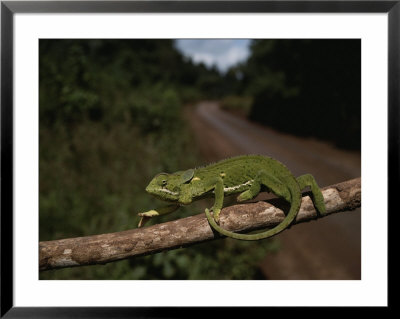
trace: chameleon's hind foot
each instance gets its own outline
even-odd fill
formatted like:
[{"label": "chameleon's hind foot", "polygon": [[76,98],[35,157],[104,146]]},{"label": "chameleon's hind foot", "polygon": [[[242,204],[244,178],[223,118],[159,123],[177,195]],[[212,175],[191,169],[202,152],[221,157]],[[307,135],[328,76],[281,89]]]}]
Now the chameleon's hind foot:
[{"label": "chameleon's hind foot", "polygon": [[317,190],[319,191],[313,191],[312,194],[314,198],[312,199],[316,208],[321,215],[325,215],[327,213],[326,208],[324,201],[323,195],[322,195],[321,191]]},{"label": "chameleon's hind foot", "polygon": [[322,215],[326,214],[326,208],[323,195],[313,176],[310,174],[307,174],[300,176],[296,179],[300,187],[300,189],[304,189],[305,187],[310,186],[311,190],[311,195],[313,203],[318,212]]}]

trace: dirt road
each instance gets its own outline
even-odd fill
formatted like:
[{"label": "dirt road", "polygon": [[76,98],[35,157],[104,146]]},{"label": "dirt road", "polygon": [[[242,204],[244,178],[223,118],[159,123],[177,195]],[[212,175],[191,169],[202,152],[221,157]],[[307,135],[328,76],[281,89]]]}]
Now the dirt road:
[{"label": "dirt road", "polygon": [[[216,102],[203,102],[186,111],[186,116],[192,127],[198,143],[203,154],[208,161],[214,161],[231,156],[243,154],[264,154],[275,158],[286,164],[291,171],[297,176],[310,172],[316,179],[321,187],[361,176],[361,154],[357,152],[351,152],[338,149],[327,143],[311,139],[302,138],[278,132],[251,122],[246,119],[221,110]],[[336,214],[313,222],[297,225],[290,230],[284,232],[276,237],[280,239],[282,249],[276,254],[267,256],[261,265],[262,271],[267,279],[361,279],[361,209],[350,213]]]}]

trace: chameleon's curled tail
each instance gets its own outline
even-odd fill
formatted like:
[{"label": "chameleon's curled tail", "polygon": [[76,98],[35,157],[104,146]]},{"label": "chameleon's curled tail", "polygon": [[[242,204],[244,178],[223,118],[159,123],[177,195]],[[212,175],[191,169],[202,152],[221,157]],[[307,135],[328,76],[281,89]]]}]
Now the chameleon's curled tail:
[{"label": "chameleon's curled tail", "polygon": [[235,239],[252,241],[250,240],[258,240],[263,239],[274,236],[284,230],[292,223],[296,216],[299,210],[301,203],[301,194],[299,190],[289,189],[291,193],[291,206],[289,211],[287,215],[283,221],[275,227],[264,232],[253,234],[241,234],[232,232],[224,229],[219,226],[211,215],[208,209],[205,210],[206,216],[210,224],[215,230],[224,235]]}]

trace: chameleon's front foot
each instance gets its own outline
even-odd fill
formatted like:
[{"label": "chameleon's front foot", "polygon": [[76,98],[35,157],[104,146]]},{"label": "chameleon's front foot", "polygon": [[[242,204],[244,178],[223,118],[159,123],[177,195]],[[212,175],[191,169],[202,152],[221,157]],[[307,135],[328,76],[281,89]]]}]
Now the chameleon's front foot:
[{"label": "chameleon's front foot", "polygon": [[140,228],[144,226],[144,224],[151,218],[147,217],[143,216],[143,218],[142,216],[138,224],[138,228]]},{"label": "chameleon's front foot", "polygon": [[179,205],[174,204],[163,207],[157,208],[157,210],[150,210],[146,212],[140,213],[137,215],[141,217],[141,219],[139,222],[138,227],[142,227],[145,223],[153,217],[171,213],[172,212],[176,210],[181,206]]},{"label": "chameleon's front foot", "polygon": [[138,228],[143,227],[145,223],[149,221],[152,217],[160,215],[159,214],[158,212],[154,210],[151,210],[146,212],[140,213],[138,213],[138,216],[141,217],[141,218],[138,224]]}]

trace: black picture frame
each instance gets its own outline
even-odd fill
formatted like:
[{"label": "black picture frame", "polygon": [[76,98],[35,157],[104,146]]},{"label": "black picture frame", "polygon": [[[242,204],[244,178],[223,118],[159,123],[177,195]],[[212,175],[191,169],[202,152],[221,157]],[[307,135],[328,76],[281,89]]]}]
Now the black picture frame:
[{"label": "black picture frame", "polygon": [[[400,1],[271,1],[260,1],[1,1],[1,283],[1,317],[12,318],[68,318],[72,317],[81,318],[100,318],[111,317],[115,318],[136,317],[169,317],[173,318],[181,316],[186,312],[193,315],[192,309],[178,307],[166,308],[140,308],[128,307],[118,308],[84,307],[48,307],[15,307],[13,301],[13,159],[13,27],[14,13],[117,13],[122,12],[151,13],[208,13],[239,12],[254,13],[258,12],[281,13],[388,13],[388,164],[388,181],[388,201],[389,213],[394,207],[395,190],[399,187],[399,156],[400,130],[398,124],[399,117],[400,87],[399,77],[400,73]],[[214,315],[219,315],[220,310],[215,310]],[[390,306],[390,297],[388,302]]]}]

